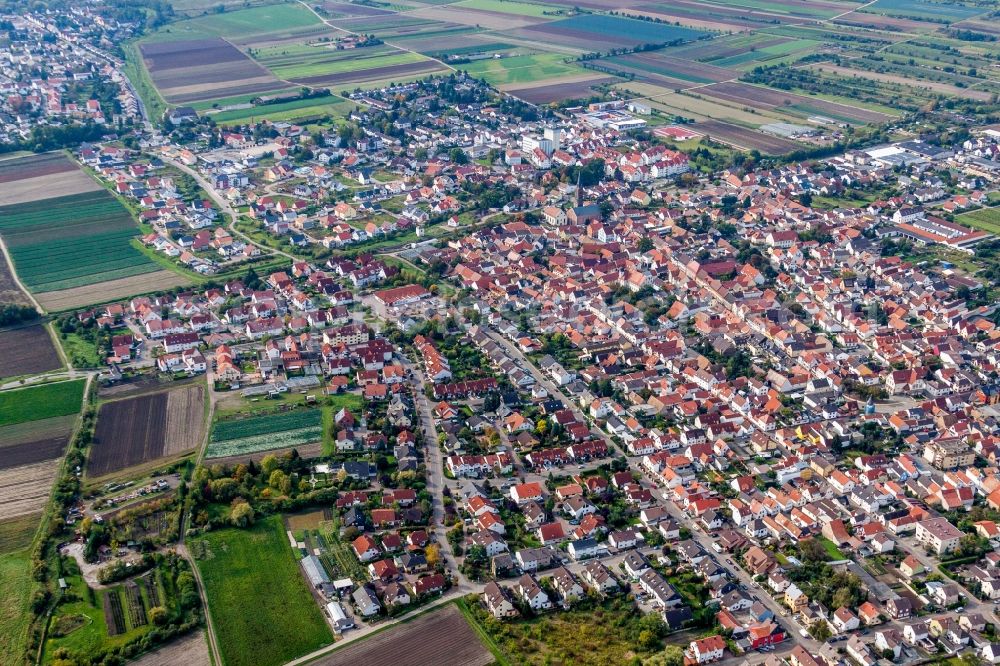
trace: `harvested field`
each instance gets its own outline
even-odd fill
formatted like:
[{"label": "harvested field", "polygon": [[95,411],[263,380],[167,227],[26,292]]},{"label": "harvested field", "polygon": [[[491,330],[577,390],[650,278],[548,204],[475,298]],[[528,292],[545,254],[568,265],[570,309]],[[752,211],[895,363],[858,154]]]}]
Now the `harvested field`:
[{"label": "harvested field", "polygon": [[[375,635],[352,643],[312,662],[316,666],[380,666],[398,661],[399,655],[405,654],[407,666],[437,666],[444,663],[454,666],[486,666],[494,662],[494,657],[484,646],[476,633],[469,625],[458,608],[453,604],[449,604]],[[436,640],[426,640],[430,636],[435,636]]]},{"label": "harvested field", "polygon": [[41,323],[26,327],[0,332],[0,378],[42,373],[60,368],[64,365],[60,358],[47,329]]},{"label": "harvested field", "polygon": [[640,78],[658,81],[677,87],[685,88],[693,85],[730,80],[739,75],[734,71],[697,62],[664,56],[657,54],[635,54],[602,59],[596,62],[600,65],[605,65],[614,70],[621,70],[633,73]]},{"label": "harvested field", "polygon": [[210,666],[210,661],[206,638],[201,630],[190,633],[172,641],[162,648],[146,654],[134,661],[129,663],[133,666],[173,666],[180,664],[187,666]]},{"label": "harvested field", "polygon": [[31,305],[31,302],[27,295],[23,292],[15,281],[11,267],[5,257],[0,256],[0,303],[5,303],[27,305]]},{"label": "harvested field", "polygon": [[0,184],[9,182],[67,172],[76,169],[75,165],[61,152],[50,152],[37,155],[31,155],[17,158],[7,157],[0,159]]},{"label": "harvested field", "polygon": [[0,206],[30,202],[42,199],[76,194],[101,189],[99,184],[82,171],[62,153],[47,153],[43,155],[0,161],[0,184],[4,184],[0,191]]},{"label": "harvested field", "polygon": [[18,517],[39,511],[45,505],[58,471],[59,465],[51,461],[37,463],[0,470],[0,520]]},{"label": "harvested field", "polygon": [[410,76],[416,74],[422,74],[440,71],[446,69],[439,63],[432,60],[402,64],[351,72],[345,72],[337,74],[298,78],[296,82],[311,85],[336,86],[371,81],[392,79],[394,77]]},{"label": "harvested field", "polygon": [[204,436],[204,388],[198,385],[109,402],[102,405],[99,411],[94,443],[88,460],[87,471],[91,478],[103,476],[141,464],[194,449]]},{"label": "harvested field", "polygon": [[168,102],[183,103],[247,93],[281,89],[287,85],[279,81],[264,68],[221,37],[208,39],[167,42],[143,43],[140,48],[153,82]]},{"label": "harvested field", "polygon": [[788,140],[763,134],[749,129],[715,120],[709,120],[696,123],[691,127],[711,138],[745,150],[756,149],[764,153],[777,155],[793,151],[802,147],[799,143]]},{"label": "harvested field", "polygon": [[816,114],[825,112],[854,120],[861,123],[879,123],[888,121],[892,118],[885,114],[805,96],[798,95],[763,87],[739,83],[720,83],[700,88],[699,93],[739,104],[748,104],[759,108],[772,109],[783,106],[800,105],[813,109]]},{"label": "harvested field", "polygon": [[21,516],[16,518],[0,521],[0,555],[23,549],[30,545],[33,539],[41,518],[42,513],[35,513]]},{"label": "harvested field", "polygon": [[362,17],[379,16],[393,14],[394,12],[384,9],[346,2],[325,2],[319,7],[327,13],[325,15],[333,18],[354,17]]},{"label": "harvested field", "polygon": [[201,384],[182,389],[169,391],[167,402],[167,424],[164,436],[164,445],[163,454],[169,456],[183,453],[196,447],[201,443],[205,433],[204,418],[197,419],[192,421],[190,416],[205,412],[205,389]]},{"label": "harvested field", "polygon": [[95,284],[47,292],[36,296],[43,308],[50,312],[64,311],[90,305],[109,302],[136,295],[169,289],[173,287],[187,285],[191,282],[179,274],[166,270],[159,270],[154,272],[111,280]]},{"label": "harvested field", "polygon": [[34,440],[15,445],[4,445],[0,450],[2,457],[0,461],[0,470],[52,460],[61,457],[68,442],[69,434],[67,431],[64,435]]},{"label": "harvested field", "polygon": [[620,81],[617,77],[606,77],[588,78],[580,77],[581,80],[573,81],[567,81],[563,79],[549,79],[534,82],[528,86],[515,88],[507,86],[503,87],[504,91],[524,101],[534,104],[544,104],[557,102],[568,99],[585,98],[595,94],[594,87]]}]

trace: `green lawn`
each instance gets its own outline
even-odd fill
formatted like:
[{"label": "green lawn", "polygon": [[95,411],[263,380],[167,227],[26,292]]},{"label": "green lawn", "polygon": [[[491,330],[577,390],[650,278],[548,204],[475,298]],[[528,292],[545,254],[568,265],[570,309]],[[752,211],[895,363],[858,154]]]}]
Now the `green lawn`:
[{"label": "green lawn", "polygon": [[0,664],[14,664],[23,662],[27,641],[27,630],[31,619],[30,600],[34,584],[31,578],[31,558],[29,549],[0,555],[0,597],[5,601],[0,607]]},{"label": "green lawn", "polygon": [[84,379],[52,383],[20,389],[0,392],[0,426],[9,425],[76,413],[80,411],[85,383]]},{"label": "green lawn", "polygon": [[832,541],[825,537],[820,537],[820,541],[831,560],[836,561],[848,559],[844,554]]},{"label": "green lawn", "polygon": [[281,518],[273,516],[260,521],[251,529],[226,529],[209,533],[190,541],[204,544],[204,553],[197,563],[203,577],[210,613],[217,633],[224,666],[276,666],[333,642],[333,637],[320,609],[307,587],[299,566],[290,548]]}]

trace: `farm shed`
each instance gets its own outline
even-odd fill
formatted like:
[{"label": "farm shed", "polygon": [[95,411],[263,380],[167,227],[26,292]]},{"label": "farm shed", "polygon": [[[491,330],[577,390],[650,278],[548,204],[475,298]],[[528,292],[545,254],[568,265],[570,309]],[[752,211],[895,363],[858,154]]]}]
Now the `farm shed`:
[{"label": "farm shed", "polygon": [[347,616],[343,608],[339,602],[334,601],[327,604],[327,611],[333,623],[334,629],[338,634],[345,630],[353,628],[355,625],[352,618]]},{"label": "farm shed", "polygon": [[320,589],[331,582],[319,559],[314,555],[309,555],[301,560],[301,565],[309,582],[316,589]]}]

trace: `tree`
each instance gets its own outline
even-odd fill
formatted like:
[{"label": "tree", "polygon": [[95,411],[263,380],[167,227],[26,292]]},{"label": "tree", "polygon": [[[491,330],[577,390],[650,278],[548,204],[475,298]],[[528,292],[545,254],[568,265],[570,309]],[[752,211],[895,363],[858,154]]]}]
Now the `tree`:
[{"label": "tree", "polygon": [[261,460],[261,469],[264,476],[269,476],[272,472],[278,468],[278,458],[273,454],[268,454]]},{"label": "tree", "polygon": [[247,527],[253,524],[254,518],[254,512],[251,506],[244,500],[237,500],[232,506],[230,514],[230,522],[237,527]]},{"label": "tree", "polygon": [[435,568],[441,560],[440,553],[440,547],[435,544],[429,544],[425,549],[425,556],[428,566]]},{"label": "tree", "polygon": [[848,607],[852,605],[854,601],[854,595],[852,590],[847,587],[839,587],[834,593],[832,599],[832,606],[835,608]]},{"label": "tree", "polygon": [[640,252],[648,252],[653,249],[653,244],[652,240],[648,237],[644,237],[640,239],[637,247]]},{"label": "tree", "polygon": [[163,606],[156,606],[150,609],[149,616],[150,621],[156,626],[162,626],[166,624],[169,618],[167,611]]},{"label": "tree", "polygon": [[818,539],[813,538],[799,542],[798,547],[800,556],[807,561],[825,561],[828,557],[825,549]]}]

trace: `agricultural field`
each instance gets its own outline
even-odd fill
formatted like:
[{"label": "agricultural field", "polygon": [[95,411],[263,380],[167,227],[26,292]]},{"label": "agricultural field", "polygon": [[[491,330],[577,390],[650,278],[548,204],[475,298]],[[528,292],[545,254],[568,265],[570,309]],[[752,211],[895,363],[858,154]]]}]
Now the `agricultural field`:
[{"label": "agricultural field", "polygon": [[[41,198],[0,207],[0,231],[21,281],[34,293],[57,292],[154,273],[165,273],[131,244],[139,231],[130,213],[112,195],[102,188],[75,194],[63,194],[57,182],[43,192],[34,190]],[[18,191],[22,181],[12,181],[5,184],[4,192]],[[64,294],[55,293],[54,299],[80,305],[78,297],[66,299]],[[70,181],[79,177],[94,182],[79,170],[65,177]],[[41,177],[61,182],[65,174],[59,173]],[[104,300],[115,297],[111,291]],[[163,288],[162,282],[157,281],[159,288]]]},{"label": "agricultural field", "polygon": [[219,421],[214,424],[206,454],[207,458],[229,457],[320,442],[323,438],[322,419],[322,410],[317,408],[307,408],[271,415],[236,418]]},{"label": "agricultural field", "polygon": [[597,94],[596,87],[609,85],[621,81],[616,77],[612,77],[596,75],[582,75],[578,77],[565,76],[553,79],[544,79],[527,85],[521,84],[509,84],[500,88],[507,93],[529,103],[536,104],[547,104],[569,99],[582,99]]},{"label": "agricultural field", "polygon": [[57,196],[74,195],[101,189],[100,185],[86,174],[77,168],[76,164],[59,151],[5,160],[0,161],[0,206],[28,203]]},{"label": "agricultural field", "polygon": [[235,125],[244,123],[252,120],[269,120],[273,122],[284,121],[301,121],[324,116],[339,117],[346,116],[356,105],[340,97],[330,96],[328,97],[303,99],[271,104],[259,105],[248,108],[228,110],[210,114],[214,121],[220,125]]},{"label": "agricultural field", "polygon": [[808,115],[824,115],[848,119],[857,124],[887,122],[891,117],[882,113],[789,93],[768,88],[740,83],[718,83],[698,89],[700,94],[739,104],[747,104],[758,108],[772,110],[777,108],[797,110]]},{"label": "agricultural field", "polygon": [[136,295],[161,291],[190,284],[189,280],[182,275],[170,270],[160,270],[157,265],[157,270],[132,276],[106,280],[101,282],[37,294],[36,299],[48,312],[59,312],[78,308],[89,305],[116,301]]},{"label": "agricultural field", "polygon": [[391,663],[405,653],[407,666],[437,666],[445,663],[466,666],[486,666],[494,662],[494,657],[454,604],[446,604],[377,634],[336,650],[312,663],[318,666],[378,666]]},{"label": "agricultural field", "polygon": [[287,84],[282,82],[227,41],[215,36],[209,39],[145,43],[140,45],[142,57],[154,83],[166,101],[175,104],[183,104],[222,97],[244,94],[260,94],[285,88]]},{"label": "agricultural field", "polygon": [[42,323],[29,326],[0,332],[0,378],[41,373],[61,368],[63,364],[46,327]]},{"label": "agricultural field", "polygon": [[76,419],[76,414],[63,415],[0,427],[0,470],[57,459],[61,457],[66,447]]},{"label": "agricultural field", "polygon": [[650,43],[684,42],[704,38],[708,33],[688,28],[615,16],[592,14],[586,14],[547,23],[523,29],[519,33],[547,42],[572,46],[592,51],[605,51],[612,48],[629,47]]},{"label": "agricultural field", "polygon": [[91,448],[86,471],[90,478],[100,477],[143,464],[184,454],[197,448],[203,440],[205,431],[205,388],[199,383],[176,389],[146,394],[104,403],[99,409],[94,443]]},{"label": "agricultural field", "polygon": [[877,0],[875,3],[860,10],[861,12],[943,23],[951,23],[968,19],[980,15],[988,13],[991,9],[979,7],[973,7],[957,3],[943,2],[929,2],[922,0]]},{"label": "agricultural field", "polygon": [[259,521],[251,528],[217,530],[188,541],[202,575],[210,614],[217,633],[224,666],[276,666],[333,642],[333,636],[301,573],[295,556],[290,548],[281,516],[272,516]]},{"label": "agricultural field", "polygon": [[30,549],[24,547],[14,550],[0,553],[0,597],[5,601],[0,607],[0,663],[5,664],[23,663],[28,636],[28,627],[32,616],[31,609],[31,595],[36,585],[31,576],[31,559]]},{"label": "agricultural field", "polygon": [[961,224],[995,234],[1000,234],[1000,208],[987,208],[955,216],[955,221]]},{"label": "agricultural field", "polygon": [[492,12],[538,18],[555,17],[558,9],[540,4],[521,2],[514,0],[460,0],[462,1],[449,5],[450,7]]},{"label": "agricultural field", "polygon": [[206,637],[202,631],[195,631],[183,637],[174,640],[163,647],[148,653],[134,661],[130,662],[131,666],[174,666],[180,664],[187,666],[211,666]]},{"label": "agricultural field", "polygon": [[497,59],[480,60],[462,65],[462,69],[472,76],[483,79],[493,85],[524,84],[543,79],[560,79],[567,76],[575,76],[587,73],[583,68],[574,63],[564,62],[568,59],[560,54],[519,55]]},{"label": "agricultural field", "polygon": [[336,50],[332,44],[322,43],[283,44],[253,49],[254,58],[278,77],[301,84],[334,86],[381,79],[398,75],[429,72],[443,69],[440,63],[421,55],[385,45],[358,49]]},{"label": "agricultural field", "polygon": [[0,392],[0,426],[6,426],[79,413],[81,406],[86,379],[74,380],[50,383],[24,388]]},{"label": "agricultural field", "polygon": [[324,29],[320,19],[307,7],[298,3],[288,2],[219,13],[214,13],[167,25],[143,39],[143,43],[180,41],[218,37],[228,38],[238,44],[253,41],[278,40]]},{"label": "agricultural field", "polygon": [[767,154],[783,154],[801,148],[801,145],[787,139],[767,135],[736,125],[714,120],[707,120],[694,124],[692,128],[702,133],[707,137],[746,150],[756,149]]}]

